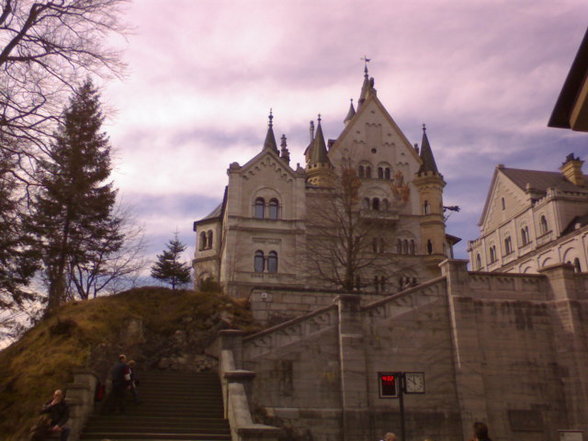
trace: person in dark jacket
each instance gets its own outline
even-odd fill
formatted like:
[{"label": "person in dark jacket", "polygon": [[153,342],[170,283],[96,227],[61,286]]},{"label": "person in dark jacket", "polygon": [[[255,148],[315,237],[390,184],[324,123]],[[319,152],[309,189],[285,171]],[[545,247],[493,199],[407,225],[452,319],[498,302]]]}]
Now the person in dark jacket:
[{"label": "person in dark jacket", "polygon": [[55,433],[59,433],[60,437],[60,441],[67,441],[70,433],[70,429],[66,424],[69,419],[69,407],[65,401],[63,391],[58,389],[53,393],[53,398],[44,405],[41,411],[42,414],[48,414],[50,421],[50,432]]},{"label": "person in dark jacket", "polygon": [[491,441],[488,434],[488,427],[485,423],[481,422],[474,422],[473,427],[474,437],[472,441]]},{"label": "person in dark jacket", "polygon": [[111,411],[113,412],[120,411],[121,413],[125,413],[125,408],[126,392],[130,387],[130,370],[128,365],[126,356],[122,353],[119,357],[119,361],[114,365],[111,372],[112,378],[112,402]]}]

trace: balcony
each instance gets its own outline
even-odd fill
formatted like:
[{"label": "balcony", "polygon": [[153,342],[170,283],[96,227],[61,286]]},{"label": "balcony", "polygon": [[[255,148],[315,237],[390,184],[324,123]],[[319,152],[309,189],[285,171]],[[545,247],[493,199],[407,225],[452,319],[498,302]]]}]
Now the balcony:
[{"label": "balcony", "polygon": [[394,223],[399,220],[399,215],[398,211],[394,210],[381,210],[365,209],[360,210],[360,218],[366,220],[370,221],[385,222]]}]

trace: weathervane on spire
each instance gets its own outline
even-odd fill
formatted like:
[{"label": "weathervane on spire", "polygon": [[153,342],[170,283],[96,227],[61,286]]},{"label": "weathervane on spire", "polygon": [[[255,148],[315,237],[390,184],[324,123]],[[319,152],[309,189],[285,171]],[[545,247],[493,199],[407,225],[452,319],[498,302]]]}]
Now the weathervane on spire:
[{"label": "weathervane on spire", "polygon": [[372,60],[365,55],[361,59],[363,62],[364,60],[364,74],[366,78],[368,76],[368,72],[367,63],[371,61]]}]

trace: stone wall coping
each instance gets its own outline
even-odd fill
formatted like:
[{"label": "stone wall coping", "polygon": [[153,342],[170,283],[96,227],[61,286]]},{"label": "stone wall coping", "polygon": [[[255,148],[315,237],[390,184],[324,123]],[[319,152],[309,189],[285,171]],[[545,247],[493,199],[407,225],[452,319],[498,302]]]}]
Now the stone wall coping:
[{"label": "stone wall coping", "polygon": [[273,437],[280,433],[281,429],[277,427],[260,424],[252,424],[250,425],[242,426],[237,429],[238,434],[245,437],[250,436],[259,436],[263,437],[265,436],[269,437]]},{"label": "stone wall coping", "polygon": [[469,276],[486,276],[506,278],[526,278],[543,280],[547,277],[541,274],[519,273],[496,272],[480,271],[468,271]]},{"label": "stone wall coping", "polygon": [[237,369],[233,370],[229,370],[224,372],[224,378],[235,381],[236,380],[248,380],[254,378],[256,374],[254,371],[244,370],[240,369]]},{"label": "stone wall coping", "polygon": [[447,280],[445,276],[441,276],[418,285],[407,289],[398,293],[394,294],[382,299],[361,307],[361,311],[366,311],[377,307],[391,301],[401,298],[405,296],[409,296],[417,292],[422,289],[436,284]]},{"label": "stone wall coping", "polygon": [[333,304],[318,309],[310,313],[304,315],[284,322],[251,335],[244,338],[243,341],[249,341],[264,335],[270,334],[280,329],[285,328],[304,321],[311,317],[319,315],[323,313],[332,309],[334,310],[337,309],[337,305]]}]

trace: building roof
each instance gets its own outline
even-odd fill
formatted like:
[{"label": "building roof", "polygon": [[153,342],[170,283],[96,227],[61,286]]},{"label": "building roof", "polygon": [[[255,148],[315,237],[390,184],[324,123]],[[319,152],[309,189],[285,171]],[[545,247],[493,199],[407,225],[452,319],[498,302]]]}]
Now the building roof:
[{"label": "building roof", "polygon": [[222,221],[227,200],[228,186],[225,186],[225,188],[222,202],[213,210],[209,214],[193,223],[193,231],[197,231],[196,230],[197,225],[201,223],[205,223],[212,220],[221,219]]},{"label": "building roof", "polygon": [[419,169],[418,173],[427,172],[433,172],[437,174],[439,173],[426,132],[426,128],[423,123],[423,136],[421,145],[420,156],[422,163],[421,167]]},{"label": "building roof", "polygon": [[329,161],[327,150],[321,125],[320,114],[319,116],[318,123],[316,132],[314,140],[311,144],[311,149],[309,153],[309,164],[330,164],[330,159]]},{"label": "building roof", "polygon": [[563,86],[547,126],[561,128],[570,128],[574,130],[584,131],[588,131],[588,28],[581,44]]},{"label": "building roof", "polygon": [[[528,170],[511,168],[499,167],[499,168],[504,174],[507,177],[520,188],[525,191],[526,191],[528,183],[534,191],[545,193],[549,187],[553,187],[563,191],[569,191],[574,192],[579,190],[578,186],[569,181],[559,172]],[[588,182],[588,176],[585,175],[586,182]]]},{"label": "building roof", "polygon": [[353,103],[353,99],[351,99],[350,106],[347,114],[344,120],[344,123],[346,123],[350,121],[355,115],[356,113]]},{"label": "building roof", "polygon": [[265,139],[263,148],[264,150],[269,149],[279,154],[275,137],[273,130],[273,115],[271,110],[270,110],[267,134]]}]

